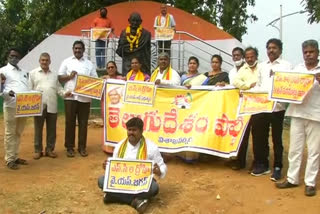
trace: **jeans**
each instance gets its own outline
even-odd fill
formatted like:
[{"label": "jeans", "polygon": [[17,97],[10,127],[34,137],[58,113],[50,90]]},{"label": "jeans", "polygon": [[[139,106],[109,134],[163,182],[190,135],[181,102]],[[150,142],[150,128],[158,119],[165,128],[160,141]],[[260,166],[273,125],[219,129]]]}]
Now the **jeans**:
[{"label": "jeans", "polygon": [[102,40],[97,40],[95,46],[96,59],[96,63],[98,68],[105,68],[105,62],[106,54],[105,56],[106,45],[106,41]]},{"label": "jeans", "polygon": [[[156,181],[157,180],[153,179],[149,190],[150,191],[136,194],[116,193],[112,192],[107,192],[106,197],[105,195],[104,201],[107,203],[119,203],[131,205],[131,203],[135,198],[144,199],[149,199],[152,197],[153,197],[158,194],[159,190],[159,186]],[[100,176],[98,179],[98,185],[100,189],[103,189],[104,182],[105,176]]]}]

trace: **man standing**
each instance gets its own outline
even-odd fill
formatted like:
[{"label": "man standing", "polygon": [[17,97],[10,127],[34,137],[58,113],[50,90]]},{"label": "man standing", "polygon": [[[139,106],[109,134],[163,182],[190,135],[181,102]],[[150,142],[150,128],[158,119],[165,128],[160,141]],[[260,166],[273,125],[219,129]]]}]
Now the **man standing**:
[{"label": "man standing", "polygon": [[[167,13],[167,5],[163,4],[161,4],[160,8],[161,12],[160,15],[159,15],[155,17],[154,26],[155,30],[157,28],[170,28],[174,30],[176,25],[174,18],[171,14]],[[159,55],[161,52],[167,52],[170,57],[171,47],[171,40],[166,40],[168,41],[159,41],[157,42],[158,46],[158,51]]]},{"label": "man standing", "polygon": [[[149,160],[153,160],[155,164],[154,163],[153,173],[161,178],[164,178],[167,172],[167,168],[156,144],[151,141],[147,139],[143,136],[143,130],[144,122],[139,118],[132,118],[126,123],[127,133],[128,137],[117,144],[114,150],[113,155],[114,158],[130,159],[133,160],[138,159],[137,157],[141,157],[140,159]],[[148,200],[158,194],[159,190],[159,186],[154,178],[148,192],[136,194],[128,194],[120,193],[106,192],[104,199],[104,203],[121,203],[130,205],[136,209],[140,214],[145,210],[148,203]],[[100,176],[98,180],[98,185],[102,190],[104,183],[104,176]],[[103,167],[105,168],[106,161]]]},{"label": "man standing", "polygon": [[156,85],[162,84],[167,85],[174,85],[179,86],[181,81],[180,80],[180,75],[175,70],[171,68],[170,62],[170,58],[168,54],[169,53],[163,52],[159,54],[158,59],[158,66],[152,73],[150,82],[155,82]]},{"label": "man standing", "polygon": [[92,62],[85,58],[83,54],[85,50],[85,46],[82,41],[78,40],[73,43],[73,52],[74,56],[72,56],[64,60],[61,65],[58,74],[58,76],[60,83],[65,83],[64,90],[66,91],[64,105],[65,103],[65,147],[67,150],[67,157],[74,157],[75,137],[76,117],[78,120],[78,151],[83,158],[88,155],[86,150],[87,138],[87,128],[90,109],[90,105],[91,99],[82,96],[74,95],[73,96],[71,92],[74,90],[76,82],[76,77],[75,79],[76,74],[97,77],[97,74]]},{"label": "man standing", "polygon": [[61,96],[63,96],[63,89],[58,80],[58,76],[56,72],[50,70],[49,66],[51,62],[49,53],[42,53],[39,59],[40,67],[35,69],[30,72],[29,77],[29,85],[30,89],[42,92],[43,106],[42,116],[34,116],[34,128],[35,132],[34,139],[34,149],[35,147],[34,159],[40,159],[43,155],[42,136],[44,123],[46,120],[46,130],[47,134],[46,141],[45,156],[53,158],[58,157],[54,151],[56,140],[56,133],[57,111],[57,93]]},{"label": "man standing", "polygon": [[304,179],[305,185],[305,196],[314,196],[316,193],[316,179],[319,171],[320,157],[320,107],[320,66],[318,58],[319,52],[318,42],[315,40],[308,40],[302,43],[302,48],[304,63],[300,64],[295,67],[294,71],[299,72],[314,73],[316,78],[312,87],[304,99],[302,104],[290,104],[285,115],[291,117],[290,138],[290,144],[288,156],[289,165],[287,175],[287,179],[282,183],[276,183],[276,187],[281,189],[288,188],[297,187],[299,183],[299,177],[305,142],[307,145],[307,155],[308,153]]},{"label": "man standing", "polygon": [[232,59],[234,63],[234,67],[229,71],[229,75],[230,84],[232,85],[235,77],[238,73],[239,69],[243,66],[245,62],[244,57],[244,51],[243,49],[239,47],[235,47],[232,51]]},{"label": "man standing", "polygon": [[[259,86],[260,82],[260,65],[258,65],[258,49],[251,47],[245,48],[244,54],[246,63],[241,67],[237,73],[233,78],[233,85],[238,88],[242,90],[250,90],[250,89],[254,90],[254,88]],[[245,131],[243,139],[240,146],[237,158],[232,167],[232,169],[238,170],[239,169],[245,168],[246,164],[247,151],[250,134],[250,132],[252,125],[252,119],[253,115],[249,121]],[[240,59],[236,58],[240,61]]]},{"label": "man standing", "polygon": [[[106,64],[105,63],[106,43],[106,41],[104,41],[108,38],[100,38],[96,40],[95,45],[96,60],[96,64],[98,68],[104,68]],[[113,28],[112,22],[107,16],[107,14],[108,12],[106,8],[101,8],[100,11],[100,17],[95,18],[93,22],[91,27],[94,28],[111,28],[113,32],[114,29]],[[108,39],[107,41],[107,47],[108,45]]]},{"label": "man standing", "polygon": [[27,117],[15,117],[16,108],[16,104],[15,93],[29,91],[28,84],[28,74],[26,71],[19,69],[18,63],[21,57],[20,52],[14,48],[10,48],[8,56],[8,64],[0,69],[0,72],[2,79],[5,79],[3,92],[2,96],[4,97],[3,110],[5,130],[4,139],[5,158],[6,164],[9,169],[15,170],[19,168],[18,164],[22,165],[26,165],[28,164],[26,160],[18,158],[19,147],[21,135],[24,129],[26,123]]},{"label": "man standing", "polygon": [[141,69],[143,73],[150,75],[151,51],[151,33],[145,29],[141,25],[142,21],[141,17],[139,13],[132,13],[128,20],[130,25],[126,27],[126,29],[121,32],[116,52],[122,59],[122,75],[125,77],[131,68],[131,60],[135,57],[140,58],[142,66]]},{"label": "man standing", "polygon": [[[262,113],[254,115],[255,125],[252,130],[255,134],[258,140],[253,142],[254,143],[253,147],[254,147],[256,166],[251,174],[255,176],[259,176],[265,174],[269,169],[269,144],[268,140],[269,136],[269,130],[270,124],[272,129],[272,140],[273,144],[274,156],[273,172],[271,176],[271,181],[278,181],[281,177],[281,170],[283,166],[282,162],[283,150],[282,136],[284,115],[285,113],[285,107],[282,103],[277,103],[275,108],[272,113]],[[273,38],[269,40],[266,45],[267,50],[268,60],[261,63],[261,90],[268,92],[271,90],[272,84],[272,77],[273,71],[288,71],[292,69],[292,67],[290,63],[280,58],[282,51],[283,44],[282,44],[281,40]]]}]

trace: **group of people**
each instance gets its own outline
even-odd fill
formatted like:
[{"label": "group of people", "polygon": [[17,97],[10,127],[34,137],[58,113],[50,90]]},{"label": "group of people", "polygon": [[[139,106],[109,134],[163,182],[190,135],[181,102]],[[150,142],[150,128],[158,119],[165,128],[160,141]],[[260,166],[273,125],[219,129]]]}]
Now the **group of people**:
[{"label": "group of people", "polygon": [[[305,185],[305,195],[313,197],[316,193],[316,178],[318,174],[320,161],[320,137],[318,130],[320,130],[320,79],[319,48],[316,40],[307,40],[302,43],[302,50],[304,62],[293,68],[291,64],[281,58],[283,43],[277,39],[270,39],[266,44],[268,60],[258,64],[258,49],[249,46],[244,50],[239,47],[234,48],[232,52],[234,67],[230,72],[224,72],[221,67],[223,60],[220,55],[212,55],[211,60],[211,71],[199,72],[199,61],[197,57],[191,56],[188,61],[188,71],[181,76],[170,66],[170,55],[166,52],[161,52],[158,57],[158,66],[152,73],[147,65],[143,70],[145,63],[140,59],[150,59],[150,53],[143,53],[149,56],[145,58],[140,55],[131,55],[129,62],[129,69],[125,72],[119,73],[115,62],[111,61],[106,63],[107,73],[101,78],[108,79],[118,79],[136,81],[150,81],[158,85],[185,86],[187,90],[193,86],[209,85],[219,87],[231,85],[241,90],[260,91],[270,91],[273,71],[290,71],[314,73],[315,80],[312,88],[306,96],[302,104],[289,104],[287,110],[283,103],[277,103],[273,113],[261,113],[252,115],[242,139],[237,158],[232,161],[232,169],[242,169],[246,167],[246,158],[250,132],[252,136],[253,150],[252,176],[260,176],[270,173],[269,160],[269,130],[271,126],[274,153],[271,180],[278,181],[282,178],[283,158],[283,144],[282,140],[283,122],[285,115],[291,117],[290,140],[290,145],[288,153],[289,165],[286,181],[275,184],[279,189],[295,187],[299,185],[299,172],[301,167],[304,144],[308,144],[308,155],[304,181]],[[4,106],[3,106],[5,130],[4,140],[6,165],[10,169],[16,170],[21,166],[29,163],[18,156],[21,135],[26,123],[26,117],[15,118],[15,109],[16,105],[15,94],[32,90],[41,91],[43,95],[43,107],[42,116],[34,116],[34,159],[40,159],[43,155],[53,158],[58,157],[54,151],[56,138],[57,104],[57,94],[64,97],[65,115],[65,141],[66,155],[71,158],[75,156],[75,134],[76,120],[78,120],[78,152],[83,158],[88,155],[86,148],[87,142],[87,130],[91,99],[76,95],[72,93],[76,83],[76,74],[97,77],[96,69],[92,62],[84,57],[85,46],[82,41],[74,41],[72,49],[74,54],[62,62],[58,72],[50,70],[50,56],[47,52],[41,54],[39,60],[40,67],[27,73],[17,65],[21,56],[17,49],[10,49],[8,56],[8,64],[0,69],[1,81],[3,88]],[[128,137],[115,146],[112,157],[123,158],[154,160],[153,173],[161,178],[167,174],[167,168],[157,146],[143,136],[143,121],[138,118],[132,118],[126,124]],[[117,202],[129,204],[139,211],[143,211],[148,203],[148,199],[156,195],[159,190],[158,183],[154,180],[151,185],[149,192],[135,195],[107,192],[104,197],[104,203]],[[135,36],[143,36],[143,29],[140,29],[141,17],[137,14],[132,14],[129,20],[132,27],[121,33],[129,36],[135,26]],[[45,121],[47,126],[46,149],[42,144],[42,131]],[[120,39],[118,49],[118,55],[125,53],[124,45],[129,42]],[[129,49],[139,47],[140,43],[135,42],[137,38],[131,37]],[[104,177],[100,177],[98,187],[103,188]],[[141,151],[146,155],[140,156]]]}]

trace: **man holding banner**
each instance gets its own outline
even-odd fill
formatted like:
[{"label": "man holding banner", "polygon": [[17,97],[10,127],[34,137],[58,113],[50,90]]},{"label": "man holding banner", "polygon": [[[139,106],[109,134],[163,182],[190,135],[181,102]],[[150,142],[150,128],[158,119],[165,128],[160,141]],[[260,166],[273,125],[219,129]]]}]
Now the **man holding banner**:
[{"label": "man holding banner", "polygon": [[[285,113],[285,107],[283,103],[277,103],[272,113],[261,113],[254,115],[255,123],[255,127],[253,127],[253,131],[256,135],[259,140],[254,142],[255,151],[259,150],[259,152],[256,156],[255,162],[263,164],[267,169],[269,166],[269,141],[268,143],[269,135],[269,130],[270,124],[272,129],[272,140],[273,144],[274,156],[273,172],[270,178],[273,181],[278,181],[281,177],[281,170],[283,166],[282,162],[283,150],[282,136],[284,115]],[[272,85],[272,76],[274,71],[289,71],[293,68],[290,63],[280,58],[282,51],[283,43],[278,39],[272,38],[266,42],[267,54],[269,59],[261,63],[261,89],[266,92],[270,92]],[[261,172],[253,172],[253,175],[259,176]]]},{"label": "man holding banner", "polygon": [[313,85],[301,104],[290,103],[285,116],[291,116],[290,137],[290,145],[288,154],[289,168],[288,166],[287,179],[282,183],[276,183],[276,187],[281,189],[288,188],[297,187],[299,183],[299,177],[305,142],[307,145],[307,149],[308,156],[306,166],[304,179],[305,185],[305,196],[314,196],[316,193],[316,179],[319,171],[320,157],[320,99],[320,66],[318,58],[319,52],[318,42],[315,40],[308,40],[302,43],[302,50],[304,59],[304,63],[296,66],[293,72],[299,72],[312,73],[316,76]]},{"label": "man holding banner", "polygon": [[158,66],[153,72],[151,76],[150,82],[155,82],[156,85],[162,84],[167,85],[172,85],[179,86],[180,84],[180,75],[173,69],[172,68],[170,64],[170,57],[168,53],[164,52],[163,52],[159,54],[158,59]]},{"label": "man holding banner", "polygon": [[81,156],[85,158],[88,154],[86,150],[87,138],[87,128],[89,115],[90,111],[90,107],[91,99],[87,97],[77,95],[73,95],[72,93],[76,85],[76,74],[83,75],[94,77],[97,77],[96,69],[95,68],[91,61],[90,61],[83,56],[85,50],[85,46],[83,42],[78,40],[73,43],[73,52],[74,56],[72,56],[64,60],[61,65],[58,74],[58,76],[60,83],[65,83],[64,88],[66,92],[64,101],[65,107],[65,146],[67,150],[67,157],[74,157],[75,137],[76,118],[78,118],[79,129],[78,130],[78,151]]},{"label": "man holding banner", "polygon": [[[154,162],[153,173],[161,178],[164,178],[167,172],[167,167],[164,162],[162,157],[156,144],[151,141],[147,139],[143,136],[143,128],[144,124],[142,120],[136,117],[137,118],[132,118],[126,123],[127,133],[128,137],[117,144],[114,150],[113,154],[113,158],[128,160],[150,160]],[[155,179],[152,179],[152,182],[150,186],[148,191],[136,194],[129,194],[117,192],[111,192],[107,190],[104,196],[104,203],[121,203],[130,205],[136,209],[140,214],[145,210],[147,205],[150,198],[155,196],[159,191],[159,187]],[[104,176],[100,176],[98,180],[98,185],[100,188],[105,190],[104,185],[108,178]],[[104,169],[106,167],[105,164],[108,164],[107,160],[104,165]]]},{"label": "man holding banner", "polygon": [[19,169],[19,165],[26,165],[28,164],[26,160],[18,158],[19,147],[20,143],[20,139],[26,123],[27,117],[15,117],[16,111],[16,99],[15,94],[18,92],[22,92],[29,91],[28,82],[28,73],[20,68],[17,63],[20,61],[21,55],[18,49],[11,48],[8,53],[8,64],[0,69],[0,74],[4,79],[4,89],[2,95],[4,99],[3,106],[4,126],[5,126],[4,142],[5,158],[6,164],[9,169],[15,170]]}]

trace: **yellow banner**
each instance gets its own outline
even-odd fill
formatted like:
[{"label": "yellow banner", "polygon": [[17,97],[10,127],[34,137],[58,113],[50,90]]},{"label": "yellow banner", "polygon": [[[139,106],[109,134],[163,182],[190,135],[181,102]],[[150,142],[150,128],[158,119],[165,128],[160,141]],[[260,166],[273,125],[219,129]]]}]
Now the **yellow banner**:
[{"label": "yellow banner", "polygon": [[238,110],[238,115],[251,115],[260,113],[265,112],[272,112],[275,106],[276,102],[272,101],[270,101],[268,97],[268,93],[257,93],[245,92],[241,92],[242,96],[240,99],[240,102]]},{"label": "yellow banner", "polygon": [[100,101],[104,88],[105,84],[103,79],[93,77],[82,75],[77,75],[76,84],[76,85],[73,92],[71,93],[78,95],[95,99],[99,99]]},{"label": "yellow banner", "polygon": [[144,82],[131,81],[127,81],[126,84],[125,89],[124,102],[127,103],[137,104],[148,105],[153,105],[154,96],[155,92],[155,85],[154,83]]},{"label": "yellow banner", "polygon": [[291,103],[301,103],[308,92],[312,87],[314,82],[314,78],[315,78],[313,74],[300,73],[292,72],[275,72],[273,78],[272,88],[271,92],[269,96],[269,99],[277,101],[279,101]]},{"label": "yellow banner", "polygon": [[98,40],[99,39],[104,40],[102,39],[107,39],[111,31],[111,28],[91,28],[91,40],[94,41]]},{"label": "yellow banner", "polygon": [[114,145],[118,142],[126,137],[126,131],[125,124],[131,117],[140,117],[144,122],[144,136],[157,144],[162,152],[169,152],[192,151],[225,157],[235,156],[248,121],[250,117],[246,116],[237,117],[237,109],[239,101],[239,90],[235,89],[229,90],[209,91],[193,90],[170,88],[157,88],[153,106],[148,106],[124,103],[122,101],[120,92],[124,86],[120,84],[108,84],[106,86],[106,91],[114,90],[118,90],[117,103],[111,96],[106,96],[105,103],[105,128],[104,132],[106,145]]},{"label": "yellow banner", "polygon": [[159,40],[163,41],[168,40],[172,40],[174,37],[175,32],[174,29],[171,28],[159,27],[155,29],[155,40]]},{"label": "yellow banner", "polygon": [[20,117],[37,116],[42,115],[42,93],[40,92],[24,92],[22,93],[17,93],[15,94],[16,98],[16,113],[15,117]]},{"label": "yellow banner", "polygon": [[121,159],[109,158],[105,174],[105,180],[103,190],[107,192],[128,193],[135,194],[143,192],[148,192],[152,182],[153,174],[153,161],[143,160],[127,160]]}]

